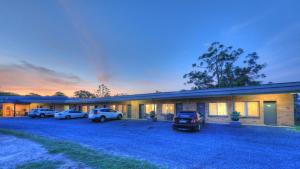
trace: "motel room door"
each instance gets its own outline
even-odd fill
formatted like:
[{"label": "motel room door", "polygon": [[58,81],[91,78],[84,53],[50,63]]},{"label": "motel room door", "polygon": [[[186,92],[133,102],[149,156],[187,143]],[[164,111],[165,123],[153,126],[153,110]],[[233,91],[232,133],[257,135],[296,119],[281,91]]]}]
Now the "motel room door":
[{"label": "motel room door", "polygon": [[127,118],[131,119],[129,118],[131,118],[131,114],[132,110],[131,104],[128,104],[127,107]]},{"label": "motel room door", "polygon": [[197,103],[197,110],[201,115],[204,119],[204,123],[205,121],[205,111],[206,113],[205,107],[205,103]]},{"label": "motel room door", "polygon": [[176,111],[176,115],[182,111],[183,111],[183,104],[181,103],[176,103],[176,109],[175,107]]},{"label": "motel room door", "polygon": [[277,125],[277,117],[276,106],[276,102],[264,102],[264,124],[269,125]]},{"label": "motel room door", "polygon": [[144,104],[140,104],[139,107],[139,119],[143,119],[144,118],[145,110],[145,105]]}]

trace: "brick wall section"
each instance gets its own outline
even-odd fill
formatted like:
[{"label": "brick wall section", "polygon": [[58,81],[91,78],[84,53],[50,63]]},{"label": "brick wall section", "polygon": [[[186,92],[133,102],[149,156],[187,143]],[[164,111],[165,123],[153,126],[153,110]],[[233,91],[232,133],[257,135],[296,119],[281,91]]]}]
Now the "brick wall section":
[{"label": "brick wall section", "polygon": [[139,110],[139,104],[153,103],[158,105],[157,106],[158,115],[161,111],[161,104],[166,103],[183,103],[183,110],[197,110],[197,103],[201,102],[206,104],[206,121],[214,123],[230,123],[230,116],[222,117],[212,117],[208,115],[209,113],[208,103],[213,102],[226,102],[227,104],[228,113],[231,113],[233,110],[233,102],[238,101],[258,101],[260,105],[260,116],[256,118],[241,118],[241,122],[244,124],[252,124],[263,125],[264,123],[263,105],[264,101],[275,101],[277,106],[277,124],[279,125],[290,126],[294,125],[294,99],[292,94],[267,94],[263,95],[258,95],[238,96],[218,97],[214,97],[202,99],[195,99],[175,100],[153,101],[141,100],[143,101],[129,101],[132,106],[132,118],[138,119],[139,115],[138,116]]}]

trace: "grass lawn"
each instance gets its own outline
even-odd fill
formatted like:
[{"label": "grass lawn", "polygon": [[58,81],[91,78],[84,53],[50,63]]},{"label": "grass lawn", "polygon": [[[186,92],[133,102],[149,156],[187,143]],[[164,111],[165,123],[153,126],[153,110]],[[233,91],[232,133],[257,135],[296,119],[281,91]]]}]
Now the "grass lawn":
[{"label": "grass lawn", "polygon": [[[108,168],[113,169],[125,168],[136,169],[151,169],[162,168],[148,162],[134,159],[125,157],[121,157],[108,154],[90,149],[74,143],[69,142],[50,139],[43,137],[22,132],[12,130],[4,129],[0,129],[0,133],[13,136],[24,139],[27,139],[37,143],[43,145],[43,147],[47,149],[49,153],[58,154],[62,154],[71,160],[81,162],[92,168],[99,168],[104,169]],[[40,163],[30,163],[27,165],[36,165],[40,165]],[[33,168],[39,168],[37,167],[30,167]]]},{"label": "grass lawn", "polygon": [[54,161],[42,160],[44,161],[34,162],[27,163],[20,165],[19,165],[15,168],[18,169],[56,169],[63,163],[59,161]]}]

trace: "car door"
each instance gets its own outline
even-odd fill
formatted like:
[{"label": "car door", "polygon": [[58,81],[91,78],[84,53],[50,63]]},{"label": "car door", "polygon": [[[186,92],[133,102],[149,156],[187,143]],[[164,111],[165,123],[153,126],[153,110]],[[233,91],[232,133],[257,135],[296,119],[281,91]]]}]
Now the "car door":
[{"label": "car door", "polygon": [[76,113],[75,113],[77,118],[83,117],[83,113],[80,111],[76,111]]},{"label": "car door", "polygon": [[79,111],[75,111],[77,110],[73,111],[73,117],[75,118],[79,118],[81,114],[81,112]]},{"label": "car door", "polygon": [[72,119],[74,116],[73,110],[70,110],[65,112],[66,113],[65,116],[70,116]]},{"label": "car door", "polygon": [[43,109],[41,110],[43,114],[44,113],[47,117],[49,114],[49,113],[47,109]]},{"label": "car door", "polygon": [[116,118],[116,111],[112,109],[108,109],[109,118],[113,118],[111,119]]},{"label": "car door", "polygon": [[105,108],[101,109],[101,115],[103,115],[107,118],[111,118],[111,116],[108,108]]}]

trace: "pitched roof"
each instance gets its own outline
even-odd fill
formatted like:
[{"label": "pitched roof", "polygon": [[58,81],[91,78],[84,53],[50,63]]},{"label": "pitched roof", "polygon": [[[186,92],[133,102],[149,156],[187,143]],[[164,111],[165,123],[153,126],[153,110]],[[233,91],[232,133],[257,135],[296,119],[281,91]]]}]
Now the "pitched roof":
[{"label": "pitched roof", "polygon": [[17,103],[33,103],[31,102],[40,103],[64,103],[68,104],[77,103],[92,103],[111,102],[115,102],[133,100],[151,100],[174,99],[186,99],[212,97],[226,96],[245,95],[264,94],[295,93],[300,92],[300,82],[291,82],[287,83],[277,83],[267,84],[256,86],[237,87],[227,88],[206,89],[200,90],[172,91],[174,92],[163,92],[155,93],[139,94],[120,96],[116,96],[101,98],[82,99],[76,98],[45,96],[0,96],[0,102]]}]

